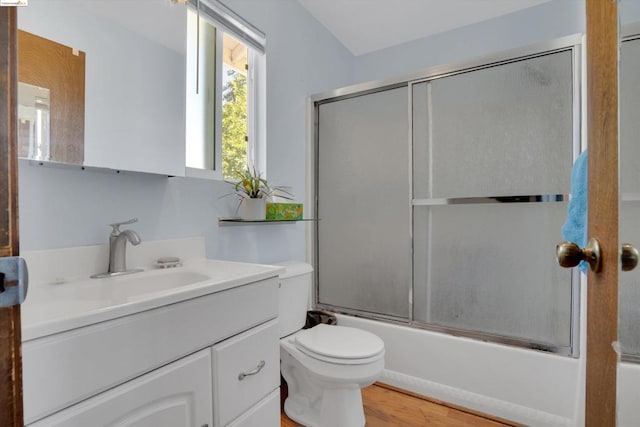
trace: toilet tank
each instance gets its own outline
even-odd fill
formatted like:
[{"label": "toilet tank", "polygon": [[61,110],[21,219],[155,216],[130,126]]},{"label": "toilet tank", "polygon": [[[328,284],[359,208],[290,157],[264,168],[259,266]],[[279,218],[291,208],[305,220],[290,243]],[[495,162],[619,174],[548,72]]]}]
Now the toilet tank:
[{"label": "toilet tank", "polygon": [[287,268],[284,272],[280,274],[279,299],[279,316],[278,320],[279,328],[279,335],[281,338],[302,329],[306,321],[306,313],[309,308],[312,284],[312,274],[313,270],[312,266],[306,263],[293,261],[288,261],[275,264]]}]

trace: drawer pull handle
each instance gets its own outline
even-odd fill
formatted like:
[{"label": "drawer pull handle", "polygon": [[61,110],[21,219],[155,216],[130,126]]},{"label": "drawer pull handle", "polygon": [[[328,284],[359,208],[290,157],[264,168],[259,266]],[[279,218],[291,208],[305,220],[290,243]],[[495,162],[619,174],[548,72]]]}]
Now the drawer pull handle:
[{"label": "drawer pull handle", "polygon": [[253,369],[249,371],[245,372],[241,372],[238,376],[238,378],[241,382],[246,377],[258,374],[266,364],[264,360],[261,360],[257,366]]}]

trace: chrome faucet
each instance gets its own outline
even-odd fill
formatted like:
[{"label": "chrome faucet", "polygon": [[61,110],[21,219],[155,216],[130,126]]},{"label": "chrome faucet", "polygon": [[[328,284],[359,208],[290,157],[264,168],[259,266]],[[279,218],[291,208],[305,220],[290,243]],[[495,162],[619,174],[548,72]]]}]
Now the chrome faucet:
[{"label": "chrome faucet", "polygon": [[135,269],[127,270],[126,265],[126,247],[127,239],[133,246],[140,244],[141,240],[138,234],[134,230],[128,229],[122,231],[118,228],[122,225],[131,224],[137,222],[137,217],[130,220],[118,223],[110,224],[112,231],[109,237],[109,266],[107,272],[90,276],[93,278],[102,278],[133,273],[143,271],[140,269]]}]

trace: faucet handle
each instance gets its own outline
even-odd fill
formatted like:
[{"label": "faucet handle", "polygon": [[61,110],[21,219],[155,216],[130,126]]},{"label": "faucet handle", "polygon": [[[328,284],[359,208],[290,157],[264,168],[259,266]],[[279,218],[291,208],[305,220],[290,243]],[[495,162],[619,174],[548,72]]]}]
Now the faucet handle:
[{"label": "faucet handle", "polygon": [[116,234],[120,233],[119,226],[124,225],[132,224],[138,222],[138,219],[139,218],[135,217],[129,220],[117,223],[110,224],[111,227],[113,227],[112,234]]}]

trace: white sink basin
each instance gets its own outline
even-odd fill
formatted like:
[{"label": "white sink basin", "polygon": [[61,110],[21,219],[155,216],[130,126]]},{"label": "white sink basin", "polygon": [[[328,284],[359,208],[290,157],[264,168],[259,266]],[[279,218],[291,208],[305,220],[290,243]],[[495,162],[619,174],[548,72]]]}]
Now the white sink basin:
[{"label": "white sink basin", "polygon": [[127,275],[96,279],[85,278],[60,284],[41,283],[30,284],[28,296],[22,307],[22,333],[24,341],[115,318],[205,295],[278,275],[282,268],[263,265],[211,260],[199,260],[185,263],[183,267],[168,269],[158,269]]},{"label": "white sink basin", "polygon": [[167,291],[175,291],[182,287],[192,285],[210,280],[211,277],[194,271],[173,269],[171,270],[162,270],[153,274],[134,274],[112,278],[114,287],[117,287],[119,292],[126,296],[128,300],[135,300],[148,297],[148,295]]}]

